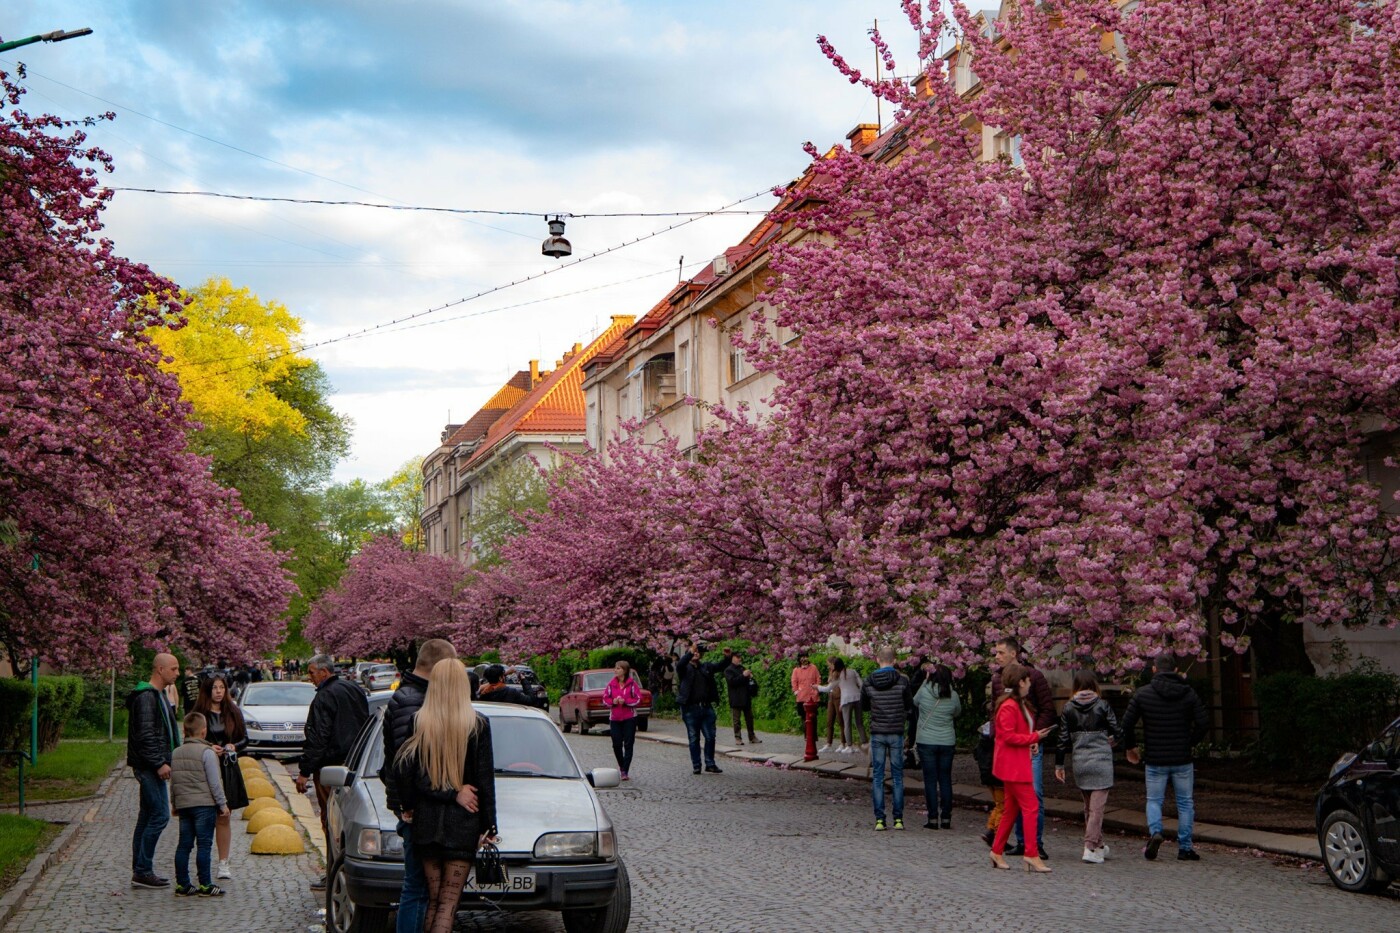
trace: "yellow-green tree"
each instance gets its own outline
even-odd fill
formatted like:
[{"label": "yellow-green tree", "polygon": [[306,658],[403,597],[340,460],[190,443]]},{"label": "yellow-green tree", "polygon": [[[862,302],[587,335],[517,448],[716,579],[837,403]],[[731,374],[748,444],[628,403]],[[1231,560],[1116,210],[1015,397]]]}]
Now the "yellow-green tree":
[{"label": "yellow-green tree", "polygon": [[395,515],[398,535],[403,545],[410,550],[423,550],[425,543],[423,537],[421,521],[422,499],[422,457],[415,457],[402,464],[394,474],[380,485]]}]

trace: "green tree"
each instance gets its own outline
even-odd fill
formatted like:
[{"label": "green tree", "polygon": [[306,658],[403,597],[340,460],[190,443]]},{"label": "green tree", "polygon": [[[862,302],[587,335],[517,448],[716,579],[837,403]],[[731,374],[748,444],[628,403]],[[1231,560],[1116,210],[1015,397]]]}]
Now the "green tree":
[{"label": "green tree", "polygon": [[321,528],[328,540],[332,555],[340,561],[342,569],[367,541],[377,536],[397,533],[397,515],[383,483],[370,485],[359,478],[348,483],[330,485],[321,495],[322,518]]},{"label": "green tree", "polygon": [[487,490],[478,501],[468,528],[478,567],[487,568],[501,563],[500,550],[506,542],[522,532],[526,526],[524,516],[541,513],[548,509],[549,499],[547,484],[538,466],[532,460],[520,460],[498,470],[490,479]]},{"label": "green tree", "polygon": [[422,457],[415,457],[403,463],[390,478],[381,484],[388,503],[394,513],[400,540],[408,550],[422,550],[425,546],[421,523],[422,495]]}]

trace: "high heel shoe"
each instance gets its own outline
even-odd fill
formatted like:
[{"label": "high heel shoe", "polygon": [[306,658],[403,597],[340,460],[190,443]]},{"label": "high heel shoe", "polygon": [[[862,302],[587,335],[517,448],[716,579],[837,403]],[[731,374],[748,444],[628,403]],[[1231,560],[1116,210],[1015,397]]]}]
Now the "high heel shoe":
[{"label": "high heel shoe", "polygon": [[1023,857],[1023,863],[1026,871],[1036,873],[1050,873],[1052,869],[1044,865],[1040,858]]},{"label": "high heel shoe", "polygon": [[992,866],[994,869],[1005,870],[1009,870],[1009,866],[1003,857],[994,852],[991,852],[990,857]]}]

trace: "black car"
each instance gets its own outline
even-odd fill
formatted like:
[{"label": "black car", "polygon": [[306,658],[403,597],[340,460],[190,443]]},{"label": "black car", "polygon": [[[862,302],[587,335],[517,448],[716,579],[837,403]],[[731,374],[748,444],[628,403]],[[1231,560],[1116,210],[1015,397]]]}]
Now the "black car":
[{"label": "black car", "polygon": [[533,669],[522,665],[515,665],[512,671],[507,674],[507,682],[517,684],[533,701],[534,705],[546,710],[550,707],[547,688],[539,680]]},{"label": "black car", "polygon": [[1394,878],[1400,877],[1400,719],[1396,719],[1376,740],[1359,752],[1346,754],[1333,765],[1329,779],[1319,792],[1316,804],[1316,819],[1319,841],[1327,873],[1336,885],[1346,891],[1375,893],[1386,889]]}]

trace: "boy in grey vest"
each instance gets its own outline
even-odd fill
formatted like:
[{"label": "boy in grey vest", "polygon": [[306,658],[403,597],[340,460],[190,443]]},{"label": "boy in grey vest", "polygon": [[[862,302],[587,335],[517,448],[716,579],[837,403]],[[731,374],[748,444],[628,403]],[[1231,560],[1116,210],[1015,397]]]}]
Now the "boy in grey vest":
[{"label": "boy in grey vest", "polygon": [[[222,784],[217,751],[205,738],[207,731],[206,716],[192,711],[183,720],[184,742],[172,755],[170,782],[172,799],[172,816],[178,817],[180,825],[179,840],[176,852],[176,896],[222,897],[225,892],[211,881],[211,855],[216,817],[229,812]],[[189,854],[197,846],[196,862],[199,882],[197,887],[190,884]]]}]

